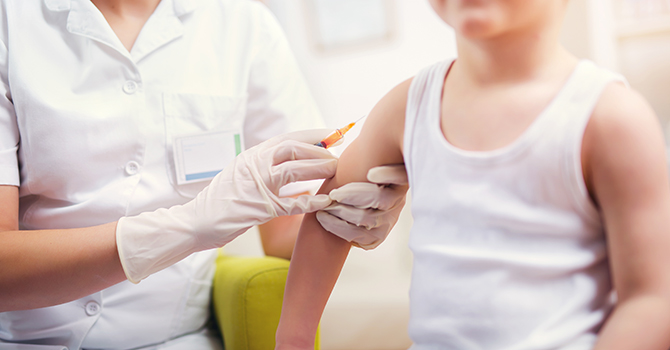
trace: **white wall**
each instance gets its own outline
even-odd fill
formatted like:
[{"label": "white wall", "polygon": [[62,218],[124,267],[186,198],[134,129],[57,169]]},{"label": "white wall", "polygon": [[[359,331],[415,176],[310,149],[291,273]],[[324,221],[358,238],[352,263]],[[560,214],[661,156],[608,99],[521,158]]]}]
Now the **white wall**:
[{"label": "white wall", "polygon": [[330,53],[323,53],[317,51],[310,36],[309,15],[306,4],[307,0],[265,0],[269,7],[274,11],[284,28],[297,58],[328,125],[334,127],[340,127],[367,113],[384,94],[397,84],[414,75],[421,68],[437,61],[455,55],[455,44],[452,32],[431,10],[426,0],[388,0],[394,7],[396,36],[388,42],[371,44],[368,48]]}]

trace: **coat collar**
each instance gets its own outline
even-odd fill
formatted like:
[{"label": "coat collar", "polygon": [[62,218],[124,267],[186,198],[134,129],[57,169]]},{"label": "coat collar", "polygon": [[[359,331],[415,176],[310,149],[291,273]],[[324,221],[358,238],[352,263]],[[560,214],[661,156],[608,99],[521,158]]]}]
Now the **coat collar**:
[{"label": "coat collar", "polygon": [[43,0],[46,6],[50,11],[68,12],[66,28],[71,33],[87,37],[111,47],[129,59],[137,62],[159,47],[179,37],[183,34],[182,22],[180,17],[194,11],[199,6],[209,0],[162,0],[157,9],[157,16],[152,16],[142,30],[150,39],[136,42],[130,53],[125,49],[122,44],[106,23],[106,21],[102,15],[89,0]]},{"label": "coat collar", "polygon": [[[181,16],[189,13],[195,10],[196,8],[204,3],[204,0],[172,0],[174,12],[175,16]],[[78,1],[76,0],[43,0],[47,8],[52,11],[69,11],[71,8],[72,1]],[[83,0],[88,1],[90,0]]]}]

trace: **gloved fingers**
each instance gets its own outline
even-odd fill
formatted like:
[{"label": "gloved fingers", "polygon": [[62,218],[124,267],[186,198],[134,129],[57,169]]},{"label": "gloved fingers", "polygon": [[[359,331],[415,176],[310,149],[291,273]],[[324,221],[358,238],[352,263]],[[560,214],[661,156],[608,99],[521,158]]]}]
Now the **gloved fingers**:
[{"label": "gloved fingers", "polygon": [[337,159],[308,159],[304,160],[298,160],[288,161],[272,167],[271,171],[273,182],[277,183],[279,187],[297,181],[304,181],[329,178],[335,175],[337,167]]},{"label": "gloved fingers", "polygon": [[395,208],[400,204],[404,203],[405,195],[407,188],[406,186],[383,186],[371,183],[353,182],[332,190],[329,194],[333,200],[343,204],[354,206],[360,208],[370,208],[382,210],[389,210]]},{"label": "gloved fingers", "polygon": [[331,203],[333,204],[322,210],[349,223],[369,230],[381,226],[384,222],[384,216],[389,212],[372,209],[365,209],[337,203]]},{"label": "gloved fingers", "polygon": [[325,211],[318,211],[316,217],[323,228],[329,232],[357,246],[367,250],[377,247],[385,238],[384,232],[388,232],[388,230],[381,229],[381,228],[369,230],[347,222]]},{"label": "gloved fingers", "polygon": [[272,161],[274,165],[287,161],[305,159],[336,159],[337,157],[324,148],[293,140],[286,140],[273,147],[273,149],[268,151],[272,152]]},{"label": "gloved fingers", "polygon": [[368,181],[379,184],[383,184],[408,185],[408,179],[406,171],[404,164],[396,164],[394,165],[387,165],[375,167],[368,171],[367,176]]},{"label": "gloved fingers", "polygon": [[277,201],[282,211],[278,212],[279,216],[286,215],[295,215],[313,212],[324,209],[329,206],[332,202],[328,196],[323,194],[319,194],[317,195],[301,195],[295,198],[289,197],[278,198]]}]

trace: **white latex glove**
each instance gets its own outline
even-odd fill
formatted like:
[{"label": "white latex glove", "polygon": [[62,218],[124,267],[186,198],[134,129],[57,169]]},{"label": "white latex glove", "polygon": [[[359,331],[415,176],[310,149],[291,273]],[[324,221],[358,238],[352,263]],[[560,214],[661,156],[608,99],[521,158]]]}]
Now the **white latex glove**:
[{"label": "white latex glove", "polygon": [[367,178],[371,183],[356,182],[347,184],[330,192],[330,198],[336,202],[316,214],[317,219],[326,230],[366,250],[375,248],[385,240],[388,234],[397,221],[405,202],[408,182],[404,164],[376,167],[369,170]]},{"label": "white latex glove", "polygon": [[221,172],[192,200],[185,204],[141,214],[137,216],[120,218],[117,225],[116,238],[119,255],[126,276],[132,283],[137,283],[148,276],[181,260],[194,252],[223,246],[253,226],[264,223],[278,216],[299,214],[316,211],[326,207],[332,202],[327,195],[303,195],[296,198],[280,198],[278,194],[280,187],[295,181],[329,178],[335,174],[337,159],[329,151],[313,145],[333,130],[302,131],[278,136],[245,151],[236,157],[232,163]]}]

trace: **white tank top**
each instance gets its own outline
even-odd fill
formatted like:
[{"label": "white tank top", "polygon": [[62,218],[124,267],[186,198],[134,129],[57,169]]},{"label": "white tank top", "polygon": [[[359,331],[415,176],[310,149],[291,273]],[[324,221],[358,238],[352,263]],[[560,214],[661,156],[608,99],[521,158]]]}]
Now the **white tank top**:
[{"label": "white tank top", "polygon": [[603,89],[612,81],[624,81],[623,77],[599,67],[589,61],[581,61],[552,102],[512,144],[497,150],[481,152],[458,149],[445,140],[440,127],[441,97],[445,75],[452,59],[426,68],[413,79],[408,96],[403,152],[411,186],[413,225],[410,240],[414,261],[410,298],[411,302],[410,335],[415,344],[411,349],[504,350],[548,349],[575,350],[592,349],[599,329],[611,309],[612,297],[605,238],[599,214],[589,198],[583,179],[580,153],[584,129]]}]

